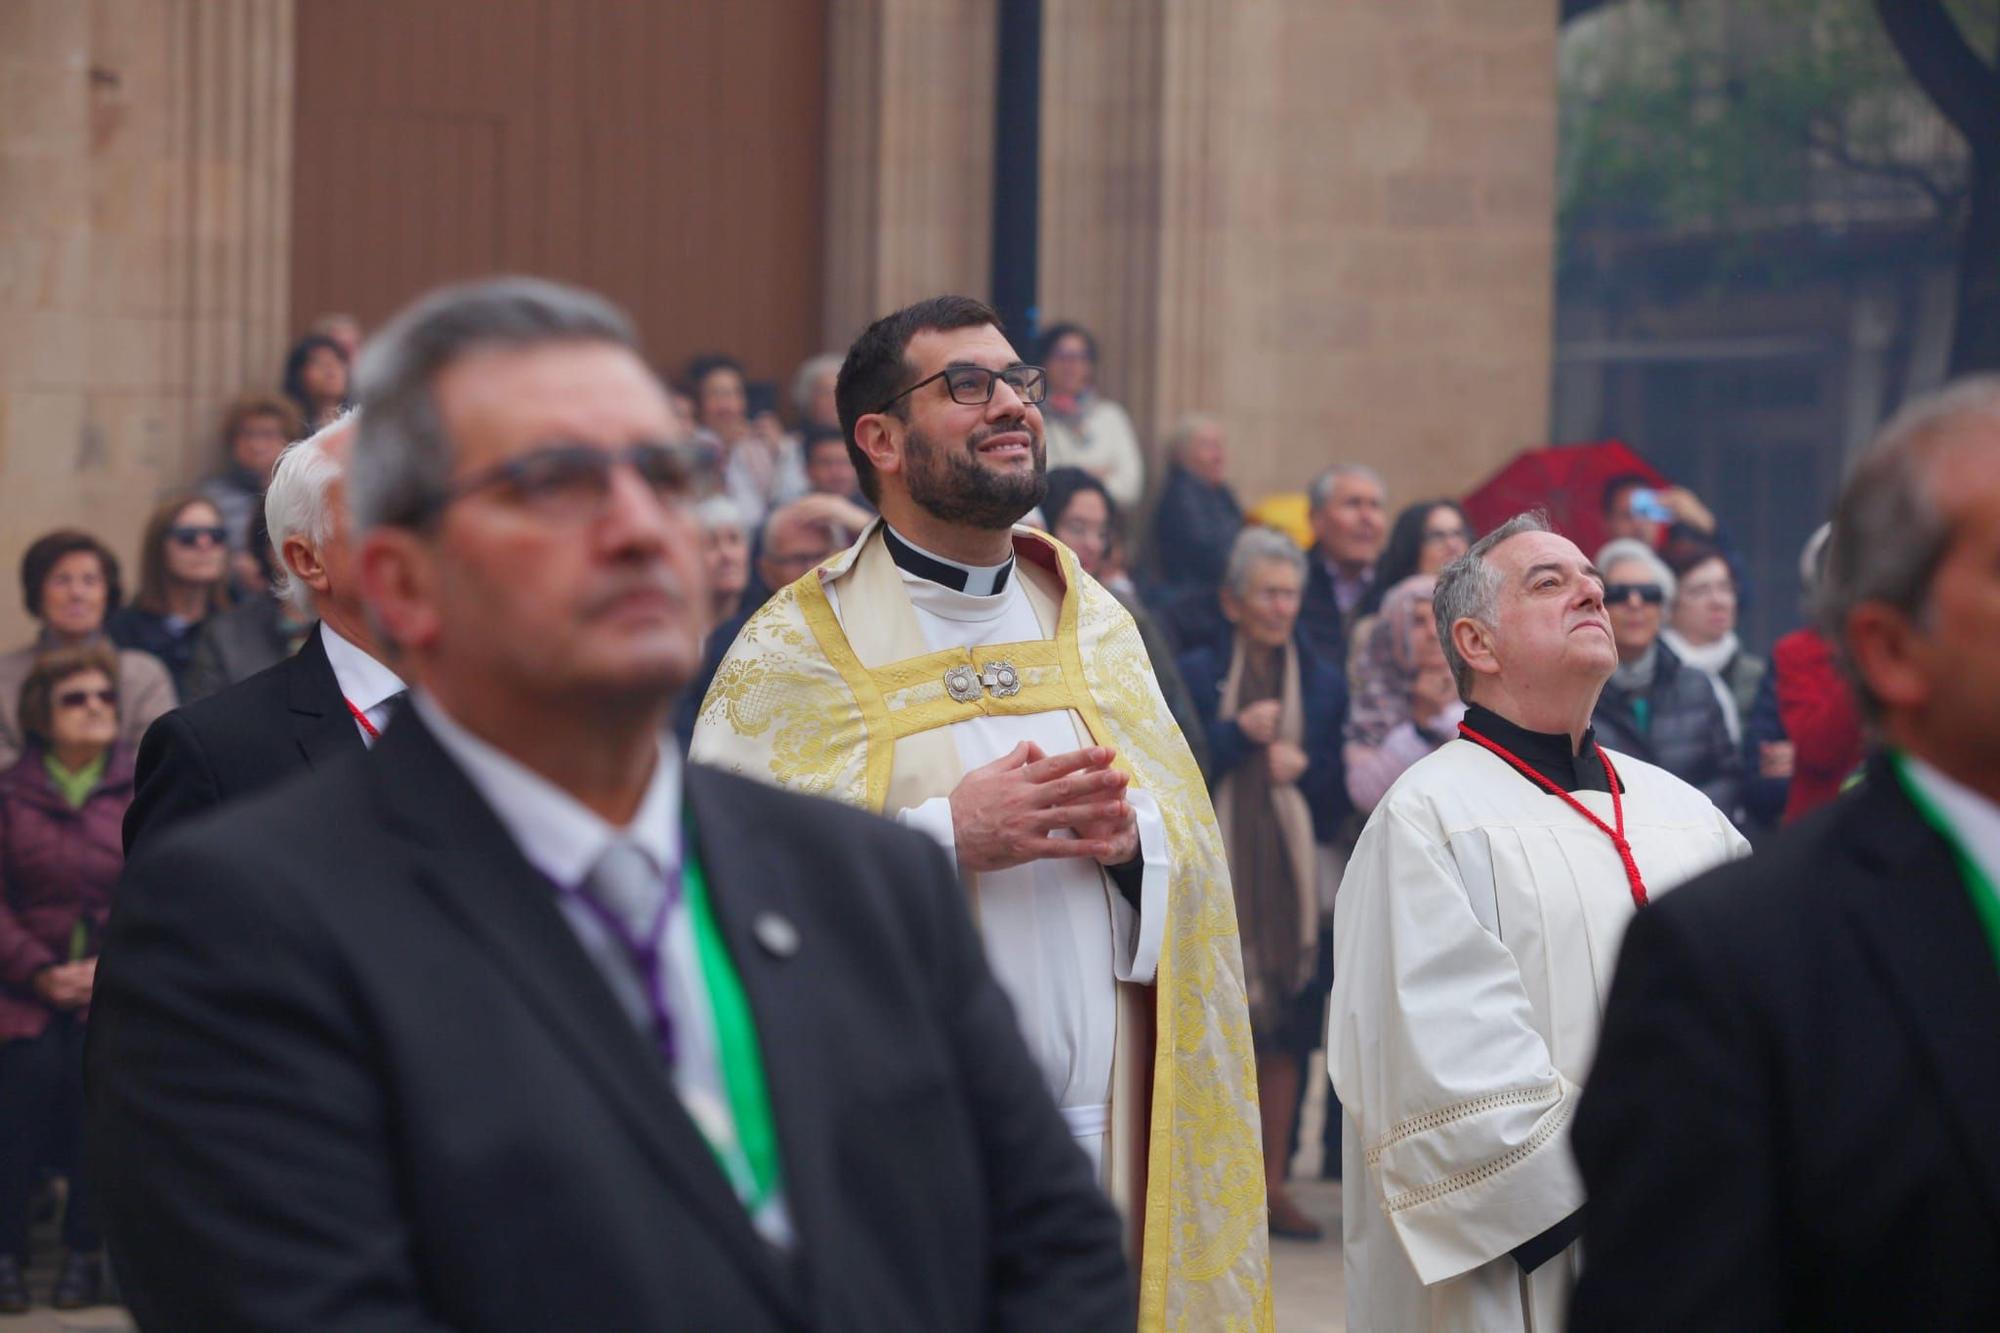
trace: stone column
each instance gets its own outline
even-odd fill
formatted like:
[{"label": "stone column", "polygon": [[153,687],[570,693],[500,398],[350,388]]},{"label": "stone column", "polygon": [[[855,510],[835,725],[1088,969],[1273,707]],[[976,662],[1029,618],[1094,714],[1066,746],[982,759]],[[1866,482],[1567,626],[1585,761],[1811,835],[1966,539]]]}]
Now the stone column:
[{"label": "stone column", "polygon": [[[216,467],[218,409],[233,393],[275,387],[288,331],[293,0],[11,0],[0,8],[0,576],[10,590],[20,553],[39,533],[60,525],[84,526],[133,563],[139,526],[159,494]],[[16,595],[0,592],[0,644],[18,643],[28,628]]]},{"label": "stone column", "polygon": [[844,350],[869,320],[915,299],[950,292],[984,297],[989,286],[997,12],[994,0],[853,0],[828,7],[828,73],[825,343],[829,349]]},{"label": "stone column", "polygon": [[1393,503],[1429,493],[1457,493],[1546,432],[1551,340],[1556,6],[1553,0],[1445,0],[1333,5],[1317,0],[1181,0],[1160,6],[1047,0],[1040,300],[1044,321],[1075,318],[1100,335],[1103,390],[1126,404],[1149,442],[1189,409],[1219,412],[1233,432],[1232,476],[1246,502],[1273,490],[1301,490],[1314,472],[1334,460],[1367,461],[1385,472]]}]

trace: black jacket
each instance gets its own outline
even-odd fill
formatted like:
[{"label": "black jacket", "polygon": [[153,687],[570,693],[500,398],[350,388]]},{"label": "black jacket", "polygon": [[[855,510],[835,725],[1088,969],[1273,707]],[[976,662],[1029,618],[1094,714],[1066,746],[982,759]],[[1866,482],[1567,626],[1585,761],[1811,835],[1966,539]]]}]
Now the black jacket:
[{"label": "black jacket", "polygon": [[283,606],[273,597],[260,593],[226,611],[208,618],[196,635],[189,666],[182,681],[182,702],[197,702],[278,663],[290,656]]},{"label": "black jacket", "polygon": [[347,707],[323,646],[321,626],[315,626],[297,654],[218,693],[163,715],[147,730],[137,754],[137,791],[123,823],[127,856],[169,826],[222,804],[261,790],[298,773],[366,749]]},{"label": "black jacket", "polygon": [[1726,816],[1739,817],[1743,778],[1742,753],[1731,741],[1722,705],[1708,676],[1682,662],[1664,642],[1656,642],[1657,665],[1651,687],[1643,696],[1647,707],[1642,720],[1635,697],[1611,682],[1605,685],[1592,719],[1599,742],[1607,748],[1651,762],[1701,790]]},{"label": "black jacket", "polygon": [[98,973],[88,1058],[90,1144],[110,1251],[134,1316],[145,1329],[1092,1330],[1130,1327],[1134,1315],[1118,1220],[1043,1087],[942,853],[922,836],[848,808],[691,766],[684,786],[717,920],[741,976],[763,1055],[796,1251],[782,1256],[756,1234],[648,1039],[631,1023],[561,915],[553,892],[416,715],[402,713],[374,748],[170,832],[130,864]]},{"label": "black jacket", "polygon": [[1192,588],[1212,592],[1221,586],[1231,548],[1244,522],[1240,505],[1229,487],[1212,485],[1174,464],[1162,489],[1151,529],[1157,569],[1161,582],[1177,592]]},{"label": "black jacket", "polygon": [[1353,618],[1341,611],[1328,565],[1316,545],[1307,553],[1308,569],[1298,624],[1299,637],[1321,661],[1332,664],[1344,674],[1348,656],[1348,647],[1353,629]]},{"label": "black jacket", "polygon": [[1627,935],[1572,1140],[1588,1191],[1583,1270],[1572,1323],[1577,1329],[2000,1328],[2000,973],[1951,854],[1878,761],[1862,788],[1784,832],[1760,855],[1710,872],[1639,912]]}]

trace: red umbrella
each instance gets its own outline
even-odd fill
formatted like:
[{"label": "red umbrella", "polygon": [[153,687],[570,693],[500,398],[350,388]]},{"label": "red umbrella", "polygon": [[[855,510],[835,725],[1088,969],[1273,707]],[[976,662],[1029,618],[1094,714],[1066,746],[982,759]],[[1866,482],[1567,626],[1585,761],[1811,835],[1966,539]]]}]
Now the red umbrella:
[{"label": "red umbrella", "polygon": [[1666,480],[1652,465],[1619,440],[1592,443],[1541,447],[1523,451],[1468,495],[1462,503],[1469,522],[1480,532],[1490,531],[1524,509],[1544,508],[1556,530],[1575,542],[1590,558],[1608,538],[1602,515],[1602,492],[1607,481],[1627,473],[1645,477],[1654,486],[1666,486]]}]

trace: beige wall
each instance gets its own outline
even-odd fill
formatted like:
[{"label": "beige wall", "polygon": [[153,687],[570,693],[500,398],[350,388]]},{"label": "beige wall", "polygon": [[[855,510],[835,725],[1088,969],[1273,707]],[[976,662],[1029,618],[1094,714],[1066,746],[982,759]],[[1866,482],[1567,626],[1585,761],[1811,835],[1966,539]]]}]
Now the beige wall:
[{"label": "beige wall", "polygon": [[41,531],[74,523],[102,536],[128,562],[127,586],[136,581],[135,533],[160,492],[213,466],[216,408],[240,387],[275,385],[285,335],[290,166],[291,0],[8,0],[0,6],[0,646],[12,646],[28,633],[15,582],[20,553]]},{"label": "beige wall", "polygon": [[1235,475],[1244,498],[1303,485],[1316,469],[1336,459],[1371,462],[1388,476],[1394,501],[1429,492],[1457,493],[1546,431],[1552,287],[1555,0],[1183,0],[1166,6],[1048,0],[1040,294],[1044,319],[1078,318],[1101,334],[1105,390],[1126,402],[1143,431],[1162,432],[1181,411],[1216,409],[1232,426]]},{"label": "beige wall", "polygon": [[828,12],[827,184],[824,339],[827,349],[844,351],[869,320],[916,300],[947,292],[983,295],[989,287],[997,10],[995,0],[834,0]]}]

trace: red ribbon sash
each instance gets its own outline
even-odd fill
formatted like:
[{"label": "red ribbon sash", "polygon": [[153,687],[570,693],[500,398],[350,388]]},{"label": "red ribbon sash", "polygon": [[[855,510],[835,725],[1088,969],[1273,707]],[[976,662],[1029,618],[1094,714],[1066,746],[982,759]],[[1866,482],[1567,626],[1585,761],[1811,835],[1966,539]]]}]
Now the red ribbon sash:
[{"label": "red ribbon sash", "polygon": [[1648,894],[1631,848],[1625,837],[1620,782],[1610,761],[1601,746],[1593,742],[1597,757],[1604,769],[1611,790],[1615,827],[1608,825],[1573,796],[1505,748],[1461,722],[1458,729],[1462,736],[1499,757],[1547,791],[1559,798],[1611,840],[1622,861],[1635,907],[1647,906]]}]

